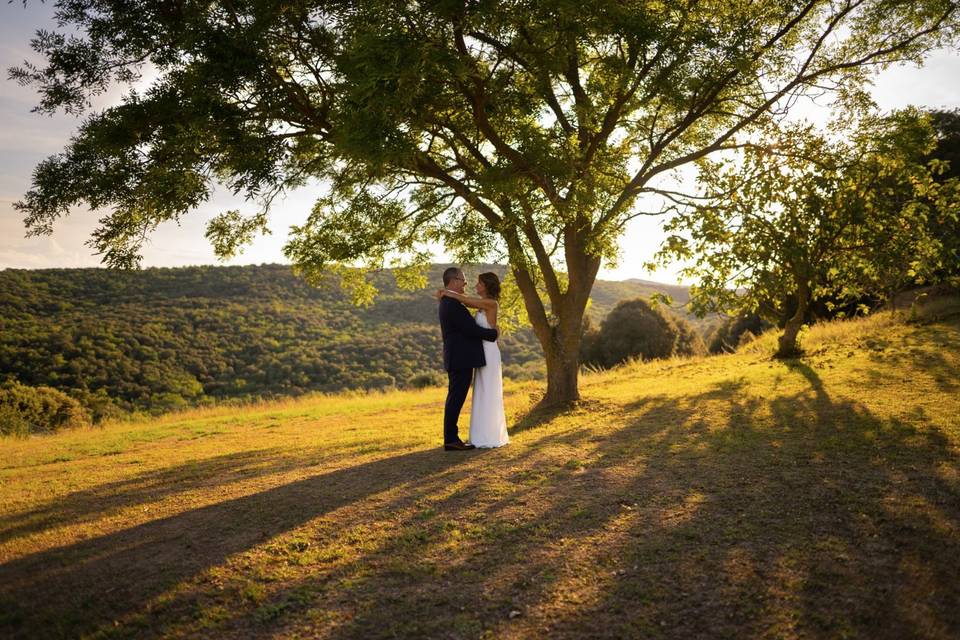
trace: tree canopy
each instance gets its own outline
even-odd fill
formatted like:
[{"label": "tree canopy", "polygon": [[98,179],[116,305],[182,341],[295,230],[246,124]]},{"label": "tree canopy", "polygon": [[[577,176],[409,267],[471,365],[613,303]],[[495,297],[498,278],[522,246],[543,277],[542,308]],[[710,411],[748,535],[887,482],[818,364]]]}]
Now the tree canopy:
[{"label": "tree canopy", "polygon": [[957,35],[957,6],[953,0],[760,0],[748,3],[695,0],[621,2],[440,0],[422,2],[233,0],[221,2],[116,2],[108,0],[61,0],[55,3],[61,25],[79,30],[79,36],[40,31],[32,44],[47,64],[12,69],[11,76],[40,89],[39,111],[82,111],[114,82],[130,83],[149,67],[158,73],[146,90],[128,92],[122,103],[88,117],[66,150],[37,166],[33,187],[20,204],[31,233],[49,233],[56,220],[79,202],[106,213],[90,242],[110,266],[135,267],[143,239],[162,221],[180,218],[207,198],[218,180],[259,205],[252,213],[224,212],[206,232],[219,253],[227,256],[268,225],[270,204],[278,193],[312,182],[327,186],[304,224],[295,229],[285,252],[308,279],[337,268],[363,296],[371,292],[362,277],[345,266],[422,265],[439,243],[461,261],[505,258],[547,360],[547,404],[577,399],[577,359],[583,314],[600,264],[618,258],[617,238],[631,218],[669,208],[675,171],[721,150],[737,147],[758,128],[772,125],[804,94],[832,91],[846,104],[863,103],[862,85],[873,70],[899,60],[917,60]]}]

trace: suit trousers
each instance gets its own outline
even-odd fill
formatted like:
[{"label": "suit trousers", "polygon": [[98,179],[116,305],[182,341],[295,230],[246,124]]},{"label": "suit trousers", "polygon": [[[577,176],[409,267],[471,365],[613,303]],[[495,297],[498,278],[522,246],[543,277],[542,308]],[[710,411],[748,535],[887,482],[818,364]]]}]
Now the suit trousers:
[{"label": "suit trousers", "polygon": [[444,413],[444,443],[448,444],[460,441],[458,433],[458,419],[472,381],[474,370],[470,369],[459,369],[448,371],[448,390]]}]

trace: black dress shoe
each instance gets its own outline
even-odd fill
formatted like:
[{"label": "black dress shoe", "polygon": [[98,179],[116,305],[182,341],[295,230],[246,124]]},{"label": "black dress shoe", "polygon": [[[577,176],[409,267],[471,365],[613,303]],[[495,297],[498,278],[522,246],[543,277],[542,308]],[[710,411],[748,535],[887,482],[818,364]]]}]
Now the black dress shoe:
[{"label": "black dress shoe", "polygon": [[454,442],[450,443],[444,443],[444,450],[448,451],[455,450],[467,450],[476,449],[475,445],[461,442]]}]

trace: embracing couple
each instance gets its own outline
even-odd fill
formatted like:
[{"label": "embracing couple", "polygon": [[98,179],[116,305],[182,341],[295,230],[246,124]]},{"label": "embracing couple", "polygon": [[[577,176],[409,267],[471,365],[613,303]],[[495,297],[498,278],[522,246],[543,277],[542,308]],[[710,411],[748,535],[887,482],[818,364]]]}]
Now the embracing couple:
[{"label": "embracing couple", "polygon": [[[500,286],[499,278],[493,273],[479,274],[476,286],[477,296],[464,295],[466,283],[462,269],[451,267],[443,272],[444,288],[437,291],[436,296],[439,302],[439,316],[443,341],[443,363],[448,375],[448,389],[444,414],[444,450],[463,450],[504,446],[509,441],[503,404],[501,358],[497,343],[498,333],[496,327]],[[458,435],[458,419],[472,381],[473,383],[469,442],[463,442]],[[472,317],[466,307],[477,309],[476,316]]]}]

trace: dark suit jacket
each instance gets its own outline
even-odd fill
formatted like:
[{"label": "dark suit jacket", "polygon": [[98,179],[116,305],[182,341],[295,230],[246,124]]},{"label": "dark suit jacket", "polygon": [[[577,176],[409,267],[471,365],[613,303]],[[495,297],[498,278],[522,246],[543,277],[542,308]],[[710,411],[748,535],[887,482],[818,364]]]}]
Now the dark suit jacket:
[{"label": "dark suit jacket", "polygon": [[443,297],[439,304],[439,316],[443,341],[443,361],[445,371],[479,368],[486,365],[482,340],[495,341],[498,335],[497,330],[480,327],[465,306],[453,298]]}]

